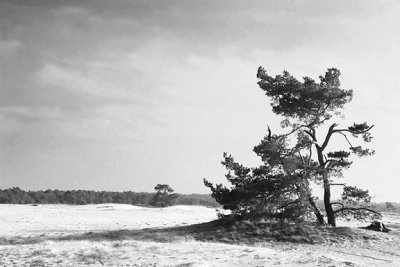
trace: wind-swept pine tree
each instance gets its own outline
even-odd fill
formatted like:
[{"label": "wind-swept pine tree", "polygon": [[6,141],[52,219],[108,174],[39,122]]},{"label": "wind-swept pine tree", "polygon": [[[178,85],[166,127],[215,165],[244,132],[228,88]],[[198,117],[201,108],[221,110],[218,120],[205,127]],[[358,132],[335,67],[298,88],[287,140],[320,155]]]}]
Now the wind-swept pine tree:
[{"label": "wind-swept pine tree", "polygon": [[[262,158],[263,164],[256,168],[247,168],[235,162],[232,157],[225,154],[223,164],[228,170],[227,179],[232,185],[231,189],[220,185],[215,186],[204,179],[205,185],[210,188],[216,200],[235,213],[247,216],[254,216],[263,214],[302,217],[312,210],[320,223],[324,223],[324,217],[319,210],[311,193],[310,183],[315,182],[321,184],[324,190],[324,203],[328,224],[336,226],[336,216],[344,216],[349,218],[362,219],[368,216],[381,216],[367,206],[371,199],[367,190],[335,183],[334,179],[343,177],[342,172],[353,164],[350,160],[351,154],[360,157],[372,155],[374,151],[352,144],[351,138],[356,139],[361,137],[364,142],[370,142],[372,138],[370,131],[374,127],[365,123],[355,123],[348,127],[342,128],[336,123],[331,123],[322,140],[318,140],[317,132],[323,132],[322,126],[330,120],[343,118],[342,108],[353,99],[353,91],[340,88],[340,71],[334,68],[328,69],[324,76],[320,76],[320,81],[316,82],[308,77],[304,77],[302,82],[293,77],[286,71],[274,77],[268,75],[264,68],[259,67],[257,75],[259,86],[271,100],[272,111],[276,114],[282,116],[281,127],[288,130],[286,134],[272,135],[268,127],[268,134],[253,151]],[[350,145],[347,150],[338,150],[328,151],[328,146],[333,137],[342,137]],[[331,189],[332,185],[341,185],[344,189],[341,200],[337,202],[331,202]]]}]

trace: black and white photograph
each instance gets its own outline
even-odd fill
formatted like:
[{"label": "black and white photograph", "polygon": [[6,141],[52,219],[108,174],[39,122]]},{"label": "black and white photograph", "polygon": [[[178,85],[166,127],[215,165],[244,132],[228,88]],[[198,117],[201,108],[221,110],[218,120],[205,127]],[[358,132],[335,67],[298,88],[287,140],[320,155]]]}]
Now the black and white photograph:
[{"label": "black and white photograph", "polygon": [[114,266],[239,267],[253,266],[400,266],[400,143],[398,139],[400,110],[400,0],[0,0],[0,266]]}]

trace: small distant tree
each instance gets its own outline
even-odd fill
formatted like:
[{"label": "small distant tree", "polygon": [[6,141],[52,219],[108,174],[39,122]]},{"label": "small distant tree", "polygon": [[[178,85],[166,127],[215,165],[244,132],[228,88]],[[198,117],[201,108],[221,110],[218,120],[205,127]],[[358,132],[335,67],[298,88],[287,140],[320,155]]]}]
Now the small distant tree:
[{"label": "small distant tree", "polygon": [[[228,170],[227,179],[233,185],[230,189],[220,185],[215,186],[204,179],[205,185],[210,188],[215,199],[225,207],[240,215],[265,214],[279,214],[283,216],[287,216],[293,213],[303,215],[312,210],[320,223],[325,223],[324,218],[315,202],[316,198],[311,195],[310,183],[314,182],[321,185],[324,190],[324,205],[328,224],[336,227],[336,216],[342,216],[348,218],[362,219],[368,217],[376,218],[382,215],[369,208],[371,198],[367,190],[362,189],[335,182],[335,179],[343,177],[342,171],[349,168],[353,162],[349,160],[351,155],[361,157],[373,155],[375,151],[353,144],[352,138],[360,138],[365,142],[370,142],[372,138],[370,131],[373,127],[365,123],[355,123],[349,127],[339,128],[336,122],[330,124],[325,133],[321,128],[329,119],[343,119],[342,108],[353,99],[353,91],[340,88],[340,70],[333,68],[328,69],[324,76],[319,77],[319,83],[306,76],[301,82],[284,70],[283,75],[269,76],[264,68],[259,67],[257,75],[259,86],[271,100],[272,111],[277,115],[283,116],[281,127],[288,130],[286,134],[272,135],[269,127],[267,136],[254,148],[254,152],[261,157],[263,164],[256,168],[247,168],[234,161],[232,157],[225,154],[223,164]],[[348,143],[349,149],[331,150],[329,146],[333,137],[341,137]],[[343,186],[344,190],[340,201],[331,202],[331,186]],[[323,139],[319,140],[322,131]]]},{"label": "small distant tree", "polygon": [[154,189],[156,190],[156,192],[150,203],[150,205],[163,207],[170,206],[174,204],[179,195],[176,193],[172,193],[175,191],[167,184],[157,184]]},{"label": "small distant tree", "polygon": [[389,202],[385,202],[385,204],[386,210],[393,211],[397,208],[392,204],[394,203]]}]

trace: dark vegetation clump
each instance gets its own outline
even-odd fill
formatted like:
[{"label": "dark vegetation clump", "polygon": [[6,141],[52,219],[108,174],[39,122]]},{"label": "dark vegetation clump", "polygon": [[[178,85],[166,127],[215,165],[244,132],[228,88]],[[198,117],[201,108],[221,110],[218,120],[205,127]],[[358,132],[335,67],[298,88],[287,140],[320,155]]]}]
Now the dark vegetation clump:
[{"label": "dark vegetation clump", "polygon": [[[120,192],[103,191],[81,190],[70,190],[66,191],[60,190],[30,191],[24,191],[17,187],[1,190],[0,188],[0,204],[65,204],[78,205],[91,204],[112,203],[127,204],[145,206],[149,206],[155,195],[155,193],[134,192],[130,191]],[[209,194],[179,194],[173,203],[176,205],[197,205],[213,207],[218,207],[219,205]]]}]

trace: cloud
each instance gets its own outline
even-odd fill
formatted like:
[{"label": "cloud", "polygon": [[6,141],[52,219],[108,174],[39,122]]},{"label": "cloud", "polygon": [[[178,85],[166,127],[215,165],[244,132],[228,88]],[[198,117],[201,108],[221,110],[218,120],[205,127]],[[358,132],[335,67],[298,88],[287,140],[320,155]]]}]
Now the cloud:
[{"label": "cloud", "polygon": [[37,107],[17,106],[8,106],[4,107],[0,107],[0,114],[7,115],[5,116],[10,116],[24,118],[28,118],[35,119],[40,118],[53,119],[57,119],[61,116],[62,112],[58,109],[45,107]]},{"label": "cloud", "polygon": [[52,64],[46,64],[37,74],[39,81],[45,84],[58,87],[61,87],[67,90],[69,90],[77,94],[91,94],[103,96],[109,96],[112,92],[111,93],[104,90],[104,84],[99,83],[88,78],[82,73],[78,71],[69,70],[60,66]]},{"label": "cloud", "polygon": [[155,118],[150,114],[142,109],[131,105],[109,104],[109,105],[93,108],[85,112],[73,113],[57,109],[45,107],[20,107],[14,106],[4,107],[0,107],[0,134],[13,134],[7,137],[1,136],[2,141],[13,139],[35,139],[38,145],[46,139],[45,137],[61,141],[66,140],[77,139],[90,140],[100,142],[106,140],[140,140],[148,132],[150,128],[154,130],[156,127]]},{"label": "cloud", "polygon": [[4,134],[11,133],[19,132],[23,127],[23,125],[21,122],[14,118],[9,118],[0,113],[0,123],[1,125],[0,130],[0,134]]},{"label": "cloud", "polygon": [[25,132],[37,132],[41,134],[49,135],[53,134],[51,129],[44,129],[43,126],[48,123],[65,121],[69,119],[70,115],[57,108],[39,107],[15,106],[4,106],[0,108],[1,132],[5,133],[22,134]]},{"label": "cloud", "polygon": [[79,70],[79,68],[73,69],[59,65],[50,63],[46,63],[36,74],[38,81],[45,85],[51,86],[55,88],[66,90],[71,92],[77,96],[93,96],[114,99],[120,99],[131,100],[136,99],[135,95],[130,89],[132,81],[124,81],[128,84],[122,84],[112,81],[112,75],[105,76],[101,76],[100,73],[93,70]]},{"label": "cloud", "polygon": [[57,125],[64,134],[71,137],[100,140],[140,140],[146,135],[151,128],[154,130],[156,125],[153,124],[153,118],[147,114],[148,112],[134,106],[124,105],[113,104],[102,107],[99,107],[94,110],[84,118],[74,118],[76,119],[60,123]]},{"label": "cloud", "polygon": [[[398,20],[399,6],[395,2],[349,1],[324,2],[308,1],[180,1],[108,1],[104,0],[88,1],[5,1],[0,2],[0,52],[3,56],[0,96],[1,143],[7,144],[11,152],[2,152],[10,163],[9,155],[14,154],[15,168],[8,168],[11,181],[23,158],[35,169],[37,164],[31,160],[42,160],[42,169],[36,173],[36,178],[46,174],[51,164],[55,175],[65,170],[65,185],[71,181],[68,170],[74,169],[74,176],[107,176],[117,169],[120,177],[143,177],[147,179],[157,176],[174,177],[178,183],[190,176],[203,175],[205,169],[212,168],[208,176],[215,176],[220,154],[224,151],[232,152],[245,162],[252,155],[251,148],[263,135],[267,124],[276,129],[267,99],[257,87],[255,74],[258,66],[263,64],[272,76],[286,69],[298,79],[306,75],[316,78],[329,67],[338,67],[342,72],[342,87],[355,89],[355,97],[346,112],[352,118],[371,119],[388,124],[396,119],[399,81],[397,77],[399,39],[395,33]],[[376,141],[382,150],[395,151],[396,140],[378,124],[374,129],[377,133]],[[110,148],[116,148],[112,155],[115,163],[126,162],[111,170],[103,164],[109,160]],[[134,166],[132,158],[141,163]],[[65,161],[75,164],[73,169]],[[155,175],[154,165],[160,171]],[[132,179],[133,186],[138,180]],[[105,178],[103,185],[109,183]]]},{"label": "cloud", "polygon": [[0,58],[2,58],[4,60],[12,56],[16,53],[21,49],[23,48],[23,45],[21,41],[17,40],[2,40],[0,34]]}]

